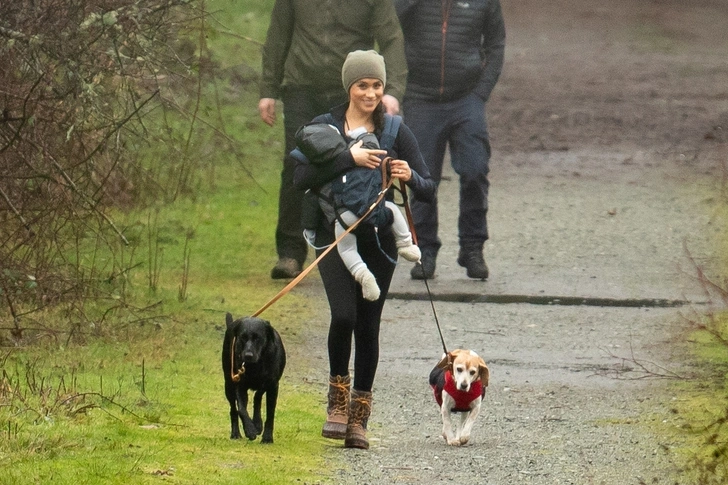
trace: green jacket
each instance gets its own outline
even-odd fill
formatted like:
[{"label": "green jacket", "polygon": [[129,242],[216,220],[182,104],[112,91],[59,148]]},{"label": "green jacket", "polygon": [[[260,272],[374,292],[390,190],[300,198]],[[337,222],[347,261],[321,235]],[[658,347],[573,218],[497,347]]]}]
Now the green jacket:
[{"label": "green jacket", "polygon": [[331,92],[337,89],[343,90],[340,70],[349,51],[371,49],[376,47],[385,60],[387,72],[386,92],[401,101],[405,90],[407,74],[403,35],[392,0],[276,0],[272,11],[270,24],[262,51],[262,78],[260,88],[260,98],[280,98],[283,86],[312,87],[318,90]]}]

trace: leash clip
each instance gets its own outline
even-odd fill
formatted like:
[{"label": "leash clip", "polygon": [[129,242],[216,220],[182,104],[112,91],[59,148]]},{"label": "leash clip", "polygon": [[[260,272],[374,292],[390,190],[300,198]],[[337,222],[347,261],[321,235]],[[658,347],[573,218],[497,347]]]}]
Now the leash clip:
[{"label": "leash clip", "polygon": [[243,361],[238,371],[233,374],[234,368],[234,357],[236,337],[233,337],[230,348],[231,372],[231,377],[232,381],[236,383],[240,381],[241,376],[245,373],[245,362]]},{"label": "leash clip", "polygon": [[239,382],[243,374],[244,376],[245,370],[245,364],[244,361],[240,368],[236,373],[231,376],[233,382]]}]

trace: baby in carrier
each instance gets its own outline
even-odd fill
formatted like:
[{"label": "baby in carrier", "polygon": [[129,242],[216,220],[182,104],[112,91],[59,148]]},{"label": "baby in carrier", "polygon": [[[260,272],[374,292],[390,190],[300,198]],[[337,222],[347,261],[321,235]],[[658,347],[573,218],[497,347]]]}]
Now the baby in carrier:
[{"label": "baby in carrier", "polygon": [[[354,171],[361,171],[357,175],[377,179],[381,188],[381,171],[358,167],[340,176],[320,189],[317,194],[309,191],[306,195],[304,204],[319,204],[324,213],[331,217],[331,207],[324,206],[333,202],[335,235],[337,239],[346,232],[347,228],[356,222],[376,199],[376,195],[362,207],[347,207],[341,201],[341,194],[346,188],[347,176],[351,177]],[[353,232],[348,232],[338,244],[337,250],[343,262],[356,281],[362,286],[363,297],[370,301],[376,301],[380,295],[380,289],[374,276],[363,261],[357,250],[357,239]],[[418,262],[422,256],[420,250],[413,242],[406,219],[395,203],[390,201],[384,201],[383,206],[389,213],[386,218],[391,214],[392,230],[395,238],[398,255],[411,262]],[[344,140],[337,128],[332,125],[317,124],[302,127],[297,135],[298,147],[309,159],[312,163],[326,163],[335,158],[336,150],[327,152],[334,155],[323,158],[310,151],[311,145],[305,142],[306,129],[325,130],[322,125],[331,128],[331,136]],[[342,149],[347,149],[361,140],[364,149],[379,149],[380,145],[375,135],[361,127],[346,134],[354,140],[347,147],[344,143]],[[312,247],[315,236],[315,224],[307,223],[304,216],[304,237]],[[363,223],[375,223],[370,215]],[[330,189],[332,197],[325,196]],[[304,208],[304,212],[311,209]],[[332,141],[339,143],[338,139]]]}]

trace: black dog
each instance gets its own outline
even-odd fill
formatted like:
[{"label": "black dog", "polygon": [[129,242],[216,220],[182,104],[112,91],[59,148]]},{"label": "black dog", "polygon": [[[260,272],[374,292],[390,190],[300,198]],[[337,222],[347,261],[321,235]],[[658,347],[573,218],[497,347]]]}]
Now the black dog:
[{"label": "black dog", "polygon": [[[241,439],[238,417],[242,420],[244,433],[249,440],[253,440],[263,432],[261,443],[273,443],[274,419],[279,387],[279,381],[283,373],[286,362],[286,354],[279,334],[268,321],[253,317],[242,318],[234,321],[231,313],[226,314],[226,330],[222,352],[222,366],[225,382],[225,393],[230,405],[231,439]],[[255,389],[252,421],[247,409],[248,392]],[[261,415],[261,403],[263,394],[266,394],[266,420],[264,429]]]}]

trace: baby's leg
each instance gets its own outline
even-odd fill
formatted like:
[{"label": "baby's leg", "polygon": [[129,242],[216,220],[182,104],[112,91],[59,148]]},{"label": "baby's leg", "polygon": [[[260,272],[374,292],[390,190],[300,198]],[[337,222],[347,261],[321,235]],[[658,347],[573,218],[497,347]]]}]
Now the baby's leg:
[{"label": "baby's leg", "polygon": [[[380,289],[373,274],[371,273],[358,252],[356,236],[351,232],[343,236],[337,246],[337,250],[343,262],[356,281],[362,286],[363,297],[368,300],[375,301],[380,297]],[[340,215],[346,224],[353,224],[358,218],[352,213],[347,211]],[[346,232],[338,220],[335,223],[335,234],[337,239]],[[350,223],[349,213],[354,219]]]},{"label": "baby's leg", "polygon": [[418,262],[422,256],[420,250],[412,241],[412,237],[406,220],[404,216],[397,205],[390,201],[386,201],[385,206],[393,213],[393,221],[392,228],[398,250],[398,254],[407,260],[413,262]]}]

